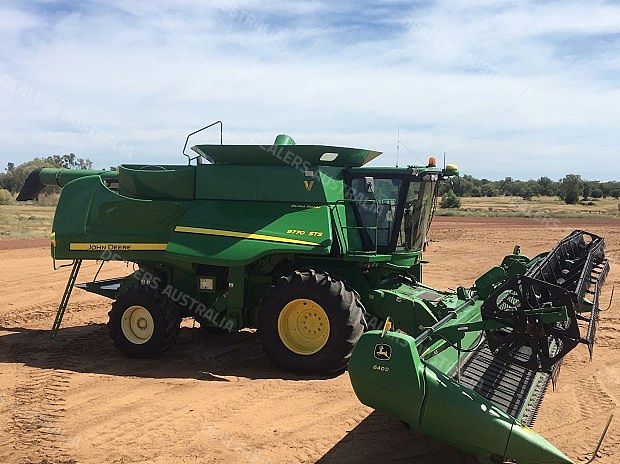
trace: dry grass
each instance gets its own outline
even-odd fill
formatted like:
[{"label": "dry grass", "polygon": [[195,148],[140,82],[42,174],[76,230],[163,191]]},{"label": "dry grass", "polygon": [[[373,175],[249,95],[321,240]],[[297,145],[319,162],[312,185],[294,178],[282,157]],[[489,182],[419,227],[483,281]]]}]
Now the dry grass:
[{"label": "dry grass", "polygon": [[16,205],[4,205],[0,206],[0,239],[5,238],[17,239],[22,238],[49,238],[55,207],[51,206],[41,206],[30,204],[20,204]]},{"label": "dry grass", "polygon": [[557,217],[576,218],[609,217],[620,218],[620,201],[612,198],[592,200],[593,205],[583,204],[567,205],[557,197],[534,197],[530,202],[519,197],[504,197],[482,198],[465,197],[461,199],[462,204],[460,209],[439,209],[436,214],[444,216],[473,216],[496,217]]}]

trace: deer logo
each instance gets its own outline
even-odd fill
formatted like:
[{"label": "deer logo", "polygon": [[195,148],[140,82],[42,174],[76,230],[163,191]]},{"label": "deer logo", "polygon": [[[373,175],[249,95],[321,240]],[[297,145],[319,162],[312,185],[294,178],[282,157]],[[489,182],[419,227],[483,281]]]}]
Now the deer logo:
[{"label": "deer logo", "polygon": [[375,347],[374,353],[374,357],[379,360],[383,361],[387,361],[391,359],[392,349],[390,345],[384,344],[377,344]]}]

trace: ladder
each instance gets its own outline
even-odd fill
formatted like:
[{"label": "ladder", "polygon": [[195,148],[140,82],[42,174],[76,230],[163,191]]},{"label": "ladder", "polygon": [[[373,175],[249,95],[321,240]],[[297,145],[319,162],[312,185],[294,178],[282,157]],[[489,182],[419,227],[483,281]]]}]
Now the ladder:
[{"label": "ladder", "polygon": [[82,259],[78,259],[73,261],[71,272],[59,306],[56,315],[51,331],[51,337],[56,338],[59,329],[67,306],[74,286],[82,263]]}]

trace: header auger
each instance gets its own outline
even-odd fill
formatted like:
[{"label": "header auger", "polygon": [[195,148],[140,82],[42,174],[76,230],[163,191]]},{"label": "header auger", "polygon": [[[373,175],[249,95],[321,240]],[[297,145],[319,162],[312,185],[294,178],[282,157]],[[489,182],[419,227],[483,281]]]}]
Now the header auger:
[{"label": "header auger", "polygon": [[[434,212],[439,183],[459,174],[455,164],[439,169],[431,159],[427,165],[402,168],[365,166],[381,153],[371,150],[319,145],[296,145],[291,136],[279,135],[273,145],[197,145],[187,165],[121,165],[117,171],[91,171],[44,169],[31,173],[18,199],[31,200],[46,184],[63,187],[53,224],[51,251],[54,260],[73,260],[74,266],[53,327],[57,330],[83,260],[132,261],[137,269],[128,276],[79,284],[79,288],[114,299],[108,325],[113,343],[128,357],[155,356],[173,345],[182,317],[192,317],[205,327],[234,331],[248,327],[257,328],[265,353],[285,370],[325,375],[340,372],[348,365],[354,390],[363,403],[386,412],[420,430],[492,462],[545,463],[570,462],[563,454],[525,426],[532,423],[548,382],[564,356],[579,343],[594,344],[599,309],[598,296],[609,266],[605,259],[603,238],[578,230],[560,242],[551,252],[529,259],[516,250],[469,287],[446,293],[423,285],[422,254]],[[388,318],[398,332],[380,329]]]}]

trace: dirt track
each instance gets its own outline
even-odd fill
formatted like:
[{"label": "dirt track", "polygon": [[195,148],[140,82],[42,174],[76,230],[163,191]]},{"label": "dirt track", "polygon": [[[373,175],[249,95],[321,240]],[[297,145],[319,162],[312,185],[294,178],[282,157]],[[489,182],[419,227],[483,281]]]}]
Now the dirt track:
[{"label": "dirt track", "polygon": [[[144,361],[124,358],[113,349],[105,325],[110,301],[76,290],[57,341],[50,340],[47,331],[51,325],[69,270],[52,271],[46,244],[0,243],[0,286],[3,298],[0,302],[0,444],[0,463],[126,463],[141,462],[172,463],[373,463],[377,462],[474,463],[471,457],[424,437],[412,435],[397,422],[358,404],[345,374],[331,380],[290,377],[273,367],[262,353],[256,335],[246,331],[233,336],[216,335],[205,337],[190,327],[183,329],[180,345],[161,359]],[[577,462],[592,450],[610,412],[618,415],[601,450],[600,464],[619,462],[620,458],[620,303],[602,316],[593,362],[589,364],[587,348],[581,346],[565,359],[557,392],[548,392],[535,427]],[[601,301],[608,302],[613,284],[620,284],[620,222],[607,221],[543,223],[537,220],[438,218],[433,227],[425,279],[439,288],[461,284],[470,285],[479,274],[496,263],[518,243],[529,256],[547,249],[573,228],[585,228],[605,236],[612,269]],[[122,264],[103,270],[102,278],[129,272]],[[95,264],[84,265],[80,281],[93,277]]]}]

